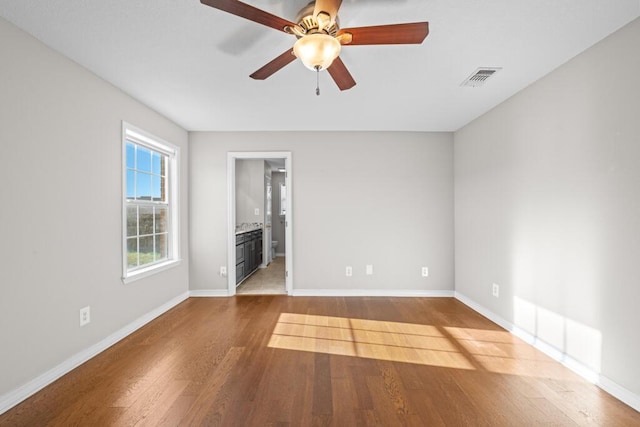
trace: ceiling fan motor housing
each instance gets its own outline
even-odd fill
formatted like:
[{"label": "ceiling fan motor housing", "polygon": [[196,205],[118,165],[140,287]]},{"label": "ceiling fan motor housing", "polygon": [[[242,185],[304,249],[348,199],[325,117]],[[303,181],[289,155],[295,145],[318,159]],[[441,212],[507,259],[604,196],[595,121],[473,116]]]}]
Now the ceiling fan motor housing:
[{"label": "ceiling fan motor housing", "polygon": [[[323,33],[335,37],[339,30],[339,19],[336,15],[335,23],[334,21],[330,26],[320,29],[321,25],[314,16],[315,1],[313,1],[301,9],[296,18],[298,25],[303,28],[306,34]],[[300,35],[296,34],[299,39]]]}]

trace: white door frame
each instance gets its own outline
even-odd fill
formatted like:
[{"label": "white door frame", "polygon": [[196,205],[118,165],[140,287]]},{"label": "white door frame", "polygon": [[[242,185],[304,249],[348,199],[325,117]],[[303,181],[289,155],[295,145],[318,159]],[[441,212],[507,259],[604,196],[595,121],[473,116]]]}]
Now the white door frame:
[{"label": "white door frame", "polygon": [[293,290],[293,257],[292,230],[293,226],[292,177],[292,156],[291,152],[228,152],[227,163],[227,181],[228,187],[227,196],[227,221],[227,267],[228,293],[230,297],[236,294],[236,256],[235,233],[236,203],[236,193],[235,170],[236,159],[284,159],[286,172],[285,177],[285,183],[287,190],[286,209],[285,232],[285,281],[287,294],[291,295]]},{"label": "white door frame", "polygon": [[[260,268],[265,268],[272,262],[271,255],[272,228],[273,220],[273,208],[271,176],[264,175],[265,189],[265,198],[264,211],[263,211],[265,219],[264,223],[263,240],[263,260]],[[271,215],[271,222],[267,225],[266,219],[267,215]],[[271,194],[267,194],[267,187],[271,190]],[[271,201],[267,199],[271,197]],[[269,209],[271,213],[268,214]]]}]

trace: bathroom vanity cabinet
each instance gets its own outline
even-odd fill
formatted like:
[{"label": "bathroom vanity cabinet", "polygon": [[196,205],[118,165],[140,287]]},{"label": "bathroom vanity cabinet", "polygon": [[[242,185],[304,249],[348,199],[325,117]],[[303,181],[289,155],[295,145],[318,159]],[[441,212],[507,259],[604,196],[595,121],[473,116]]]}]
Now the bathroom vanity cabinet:
[{"label": "bathroom vanity cabinet", "polygon": [[237,285],[252,274],[262,264],[263,254],[263,232],[261,228],[257,230],[247,231],[236,234],[236,285]]}]

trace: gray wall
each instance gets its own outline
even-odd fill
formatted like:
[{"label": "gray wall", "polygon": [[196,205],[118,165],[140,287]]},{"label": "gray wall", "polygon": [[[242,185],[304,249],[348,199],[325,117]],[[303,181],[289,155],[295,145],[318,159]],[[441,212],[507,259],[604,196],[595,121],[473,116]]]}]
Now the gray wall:
[{"label": "gray wall", "polygon": [[272,240],[278,241],[278,245],[274,251],[279,254],[286,254],[285,229],[284,223],[285,221],[285,217],[279,215],[280,209],[280,185],[285,183],[285,174],[281,172],[272,172]]},{"label": "gray wall", "polygon": [[[294,289],[365,289],[399,291],[453,290],[453,156],[452,133],[428,133],[344,132],[334,133],[260,132],[240,133],[190,132],[190,206],[191,246],[190,289],[226,289],[226,280],[217,274],[219,267],[227,263],[226,245],[227,151],[292,151]],[[430,267],[430,278],[421,278],[420,269],[422,265]],[[374,276],[365,276],[365,264],[374,264]],[[350,278],[344,277],[347,264],[354,267],[354,275]]]},{"label": "gray wall", "polygon": [[[638,261],[640,257],[640,87],[636,82],[640,74],[640,20],[636,20],[455,134],[455,166],[456,290],[597,371],[636,394],[640,394],[640,357]],[[501,285],[501,298],[491,297],[492,282]]]},{"label": "gray wall", "polygon": [[[249,223],[264,223],[264,214],[265,196],[264,192],[265,160],[236,159],[236,224]],[[255,215],[255,208],[259,208],[259,215]]]},{"label": "gray wall", "polygon": [[[2,339],[0,355],[0,396],[31,380],[175,297],[188,291],[188,200],[186,167],[188,156],[187,135],[185,131],[0,18],[0,135],[2,166],[0,170],[0,237],[0,335]],[[128,285],[122,284],[121,215],[121,120],[125,120],[181,147],[182,163],[181,190],[181,246],[183,262],[181,266]],[[91,324],[79,328],[79,308],[91,305]]]}]

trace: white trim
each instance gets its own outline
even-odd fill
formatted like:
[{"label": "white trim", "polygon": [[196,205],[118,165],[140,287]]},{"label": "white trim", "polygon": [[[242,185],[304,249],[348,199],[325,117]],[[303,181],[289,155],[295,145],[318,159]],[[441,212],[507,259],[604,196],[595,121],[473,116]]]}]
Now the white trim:
[{"label": "white trim", "polygon": [[130,272],[127,277],[122,278],[123,283],[126,284],[136,281],[163,271],[176,267],[180,265],[182,260],[178,259],[179,260],[171,260],[164,262],[156,264],[151,265],[148,267]]},{"label": "white trim", "polygon": [[224,289],[213,289],[209,290],[191,290],[190,293],[190,297],[228,297],[230,296],[228,290]]},{"label": "white trim", "polygon": [[[457,291],[454,292],[454,297],[458,300],[472,309],[510,332],[513,332],[514,328],[514,325],[484,307]],[[526,338],[519,337],[531,344],[534,342]]]},{"label": "white trim", "polygon": [[275,253],[275,256],[278,257],[284,257],[287,255],[284,253]]},{"label": "white trim", "polygon": [[125,121],[122,121],[123,127],[123,139],[129,138],[138,144],[142,145],[153,150],[159,151],[169,156],[173,156],[177,154],[179,148],[175,145],[145,131]]},{"label": "white trim", "polygon": [[5,394],[0,396],[0,415],[52,383],[64,375],[97,355],[164,313],[186,300],[189,296],[189,292],[185,292],[135,320],[129,324],[108,336],[97,343],[77,353],[68,359],[23,385]]},{"label": "white trim", "polygon": [[533,346],[555,360],[561,363],[594,384],[598,382],[598,373],[572,358],[561,350],[543,341],[537,337],[506,320],[462,294],[456,291],[454,297],[472,309],[508,331],[529,344]]},{"label": "white trim", "polygon": [[236,283],[236,266],[235,225],[236,212],[235,193],[235,158],[228,152],[227,161],[227,279],[228,295],[235,295]]},{"label": "white trim", "polygon": [[308,296],[331,297],[454,297],[454,291],[442,290],[400,290],[378,289],[296,289],[290,294],[293,296]]},{"label": "white trim", "polygon": [[285,234],[285,249],[286,253],[285,270],[286,270],[285,285],[288,294],[292,296],[293,288],[293,236],[292,232],[293,224],[293,205],[292,201],[293,197],[292,178],[292,152],[276,151],[272,152],[227,152],[227,281],[228,295],[232,296],[236,294],[235,235],[235,219],[236,215],[235,208],[235,159],[284,159],[286,171],[285,181],[287,188],[287,210]]},{"label": "white trim", "polygon": [[285,270],[286,274],[285,281],[285,287],[287,294],[292,295],[293,293],[294,280],[293,255],[293,196],[294,192],[293,183],[293,165],[291,152],[288,152],[285,158],[285,182],[287,194],[286,197],[286,211],[287,213],[285,217]]},{"label": "white trim", "polygon": [[601,374],[599,384],[597,385],[605,391],[637,411],[640,412],[640,396],[632,392],[606,377]]},{"label": "white trim", "polygon": [[[180,264],[180,190],[179,186],[180,164],[180,148],[175,145],[132,125],[126,121],[122,121],[121,160],[122,175],[121,180],[122,191],[121,196],[122,223],[121,227],[122,273],[122,281],[126,284],[171,268]],[[126,151],[127,139],[131,139],[135,142],[153,150],[159,151],[168,156],[168,196],[169,228],[168,237],[169,241],[168,260],[135,270],[128,270],[127,250],[127,210],[126,187]]]},{"label": "white trim", "polygon": [[539,339],[539,338],[497,315],[490,310],[462,294],[456,291],[455,298],[470,308],[513,334],[565,366],[588,381],[596,385],[619,400],[636,410],[640,412],[640,396],[635,394],[573,358],[561,350]]}]

